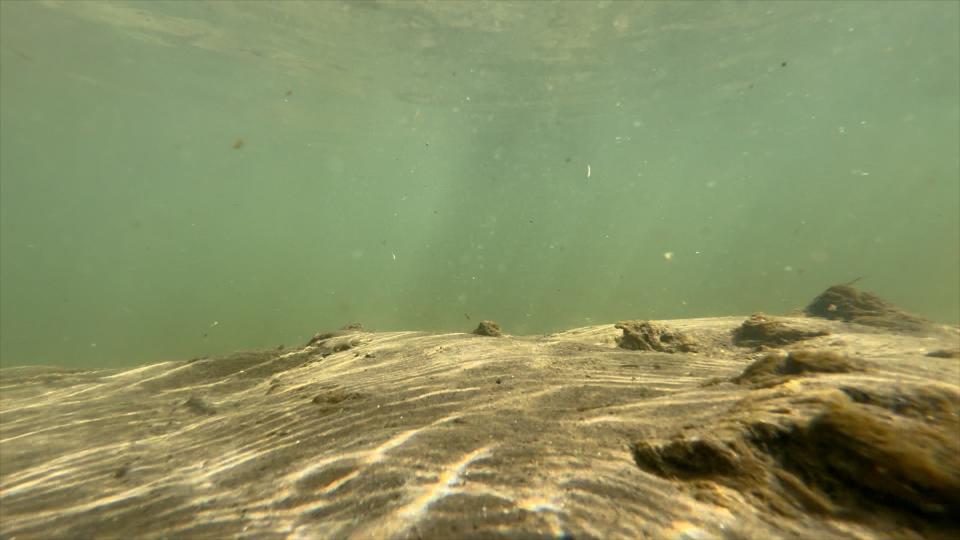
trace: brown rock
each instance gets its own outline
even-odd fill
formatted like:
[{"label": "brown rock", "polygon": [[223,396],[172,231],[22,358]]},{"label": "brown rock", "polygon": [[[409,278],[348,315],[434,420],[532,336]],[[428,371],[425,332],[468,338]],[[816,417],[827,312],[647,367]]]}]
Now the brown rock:
[{"label": "brown rock", "polygon": [[848,284],[832,286],[815,298],[805,309],[805,313],[811,316],[856,323],[882,328],[891,331],[919,334],[927,334],[941,331],[937,325],[928,320],[903,310],[872,293],[860,291]]},{"label": "brown rock", "polygon": [[680,331],[648,321],[621,321],[614,326],[624,332],[617,342],[622,349],[645,351],[672,352],[695,352],[697,348],[696,342]]},{"label": "brown rock", "polygon": [[733,340],[736,345],[743,346],[780,346],[830,334],[822,330],[808,330],[792,327],[781,320],[759,313],[751,316],[734,332]]},{"label": "brown rock", "polygon": [[477,328],[473,332],[473,334],[492,337],[499,337],[504,336],[500,327],[496,322],[489,320],[485,320],[480,322]]}]

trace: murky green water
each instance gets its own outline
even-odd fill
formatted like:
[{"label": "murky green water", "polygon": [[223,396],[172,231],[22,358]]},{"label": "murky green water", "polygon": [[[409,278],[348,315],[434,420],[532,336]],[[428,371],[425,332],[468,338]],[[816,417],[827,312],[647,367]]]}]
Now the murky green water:
[{"label": "murky green water", "polygon": [[315,331],[358,321],[371,329],[469,330],[485,317],[498,320],[509,334],[535,333],[626,318],[671,318],[786,311],[802,306],[829,285],[864,276],[857,285],[940,322],[960,321],[960,4],[954,1],[739,3],[699,2],[132,2],[106,3],[2,1],[0,16],[0,363],[123,365],[303,342]]}]

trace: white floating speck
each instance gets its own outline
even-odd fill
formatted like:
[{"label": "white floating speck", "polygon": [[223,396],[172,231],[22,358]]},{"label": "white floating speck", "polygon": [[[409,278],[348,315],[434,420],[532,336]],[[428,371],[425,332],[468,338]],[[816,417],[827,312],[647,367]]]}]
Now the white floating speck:
[{"label": "white floating speck", "polygon": [[591,176],[591,166],[588,164],[587,163],[586,170],[586,178],[588,178],[588,180]]},{"label": "white floating speck", "polygon": [[669,251],[662,254],[665,260],[672,260],[674,253]]}]

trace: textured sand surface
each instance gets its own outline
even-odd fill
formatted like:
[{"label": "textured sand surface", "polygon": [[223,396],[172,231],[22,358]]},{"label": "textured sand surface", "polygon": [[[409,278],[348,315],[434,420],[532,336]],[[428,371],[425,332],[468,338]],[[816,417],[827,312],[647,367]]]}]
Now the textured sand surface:
[{"label": "textured sand surface", "polygon": [[[743,333],[744,316],[587,327],[547,336],[525,337],[350,330],[317,337],[306,347],[152,365],[128,370],[82,371],[35,367],[9,368],[0,373],[0,534],[4,538],[665,538],[673,539],[880,538],[948,538],[957,534],[960,496],[960,337],[955,327],[908,333],[810,317],[753,318],[753,324],[776,325],[774,336]],[[624,333],[645,336],[638,346],[627,339],[618,347]]]}]

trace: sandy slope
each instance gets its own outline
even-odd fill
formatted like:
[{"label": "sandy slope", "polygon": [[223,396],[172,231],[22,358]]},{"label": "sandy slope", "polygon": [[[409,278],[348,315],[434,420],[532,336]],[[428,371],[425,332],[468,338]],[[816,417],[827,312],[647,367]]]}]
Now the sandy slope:
[{"label": "sandy slope", "polygon": [[0,535],[4,538],[591,538],[757,539],[796,538],[948,538],[960,532],[960,340],[957,329],[921,324],[908,328],[801,317],[731,317],[597,326],[537,337],[346,331],[317,336],[306,347],[152,365],[129,370],[80,371],[38,367],[5,369],[0,375]]}]

